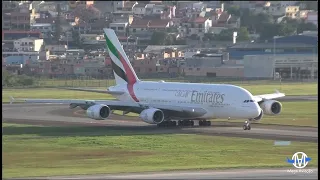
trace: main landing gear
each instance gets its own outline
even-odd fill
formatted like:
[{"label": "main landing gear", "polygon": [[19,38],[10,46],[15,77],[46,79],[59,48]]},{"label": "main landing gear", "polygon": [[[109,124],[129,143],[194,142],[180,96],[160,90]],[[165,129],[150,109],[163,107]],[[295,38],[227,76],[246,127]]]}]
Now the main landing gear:
[{"label": "main landing gear", "polygon": [[211,121],[201,120],[199,120],[199,126],[211,126]]},{"label": "main landing gear", "polygon": [[177,125],[176,121],[164,121],[159,124],[156,125],[159,127],[175,127]]},{"label": "main landing gear", "polygon": [[243,130],[251,130],[250,122],[249,121],[245,121],[245,122],[243,126]]},{"label": "main landing gear", "polygon": [[[191,127],[195,125],[194,121],[192,120],[184,120],[174,121],[168,120],[170,121],[164,121],[161,123],[156,125],[159,127],[172,127],[177,126],[177,125],[181,127],[184,126],[191,126]],[[211,126],[211,121],[201,120],[199,120],[199,126]]]},{"label": "main landing gear", "polygon": [[194,121],[192,120],[179,120],[178,122],[178,126],[194,126]]}]

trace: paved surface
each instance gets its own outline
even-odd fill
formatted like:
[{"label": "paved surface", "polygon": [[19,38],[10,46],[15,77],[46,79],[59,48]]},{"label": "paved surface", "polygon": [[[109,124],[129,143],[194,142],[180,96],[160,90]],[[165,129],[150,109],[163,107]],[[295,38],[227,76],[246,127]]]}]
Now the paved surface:
[{"label": "paved surface", "polygon": [[92,179],[90,180],[105,179],[193,179],[191,180],[198,179],[318,179],[318,169],[306,169],[310,173],[302,172],[293,173],[288,171],[288,169],[238,169],[236,170],[210,171],[179,171],[173,172],[151,173],[137,173],[117,175],[89,175],[67,176],[47,177],[31,178],[34,179],[46,179],[66,180],[68,179],[81,180]]},{"label": "paved surface", "polygon": [[101,126],[105,126],[109,129],[120,129],[124,130],[128,129],[133,130],[138,133],[145,134],[151,133],[154,134],[182,133],[199,134],[214,135],[219,136],[242,137],[263,139],[282,140],[294,141],[317,142],[318,138],[317,128],[307,127],[281,126],[273,126],[258,124],[252,124],[252,128],[249,132],[242,129],[242,123],[218,122],[213,122],[211,127],[198,127],[200,126],[188,127],[159,128],[155,125],[150,125],[141,121],[136,118],[132,118],[123,116],[111,115],[110,119],[102,121],[91,120],[85,116],[84,111],[78,108],[71,110],[65,105],[35,104],[31,105],[21,104],[13,104],[11,105],[3,105],[3,122],[9,122],[24,123],[56,125],[80,125]]},{"label": "paved surface", "polygon": [[[41,104],[3,104],[3,122],[9,122],[33,124],[56,125],[71,125],[82,126],[86,125],[93,126],[104,126],[110,129],[129,129],[143,134],[154,133],[166,134],[171,133],[179,133],[202,134],[221,136],[241,137],[278,140],[300,141],[313,142],[318,142],[318,128],[270,125],[253,124],[251,131],[242,131],[242,123],[213,122],[211,127],[198,127],[182,128],[178,127],[172,128],[159,128],[154,125],[147,124],[135,118],[121,116],[111,115],[109,120],[101,121],[97,121],[86,118],[84,112],[78,108],[71,110],[65,105]],[[282,169],[262,169],[258,170],[254,169],[248,169],[246,170],[207,171],[170,172],[158,173],[126,174],[116,175],[71,176],[69,177],[43,177],[39,179],[263,179],[317,179],[318,170],[313,168],[312,173],[307,174],[303,172],[299,172],[295,174]]]}]

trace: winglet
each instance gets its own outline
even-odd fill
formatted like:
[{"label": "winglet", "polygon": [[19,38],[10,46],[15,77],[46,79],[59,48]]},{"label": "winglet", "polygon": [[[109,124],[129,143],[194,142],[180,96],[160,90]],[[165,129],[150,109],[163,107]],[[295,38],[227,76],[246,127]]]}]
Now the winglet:
[{"label": "winglet", "polygon": [[15,100],[11,95],[10,98],[10,104],[12,104]]},{"label": "winglet", "polygon": [[283,93],[279,92],[276,88],[275,91],[277,94],[281,94],[281,95],[285,96],[285,93]]}]

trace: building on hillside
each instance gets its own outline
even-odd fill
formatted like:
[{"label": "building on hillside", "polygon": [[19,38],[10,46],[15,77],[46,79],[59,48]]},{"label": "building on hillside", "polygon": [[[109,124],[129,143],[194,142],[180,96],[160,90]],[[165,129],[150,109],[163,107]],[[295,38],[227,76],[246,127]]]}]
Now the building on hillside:
[{"label": "building on hillside", "polygon": [[14,40],[17,40],[23,38],[29,37],[33,37],[38,39],[42,39],[42,35],[40,31],[15,31],[9,30],[6,30],[2,31],[2,42],[9,42],[7,43],[12,42],[12,44]]},{"label": "building on hillside", "polygon": [[40,31],[42,33],[42,37],[45,38],[49,38],[53,36],[51,35],[55,32],[55,28],[54,25],[53,25],[49,23],[35,23],[30,26],[30,30],[35,31]]},{"label": "building on hillside", "polygon": [[39,39],[32,37],[28,38],[22,38],[14,41],[14,48],[18,51],[20,52],[33,51],[39,52],[41,50],[43,43],[43,39]]},{"label": "building on hillside", "polygon": [[193,56],[189,58],[185,58],[187,68],[188,67],[218,67],[223,65],[223,54],[211,54],[197,53],[199,54],[194,54]]},{"label": "building on hillside", "polygon": [[307,15],[306,22],[309,22],[315,24],[318,28],[318,12],[309,12]]},{"label": "building on hillside", "polygon": [[299,13],[299,6],[287,6],[285,12],[286,10],[285,15],[285,16],[293,19],[297,18],[299,16],[298,11]]},{"label": "building on hillside", "polygon": [[128,23],[111,23],[110,22],[109,27],[115,31],[118,36],[127,36],[127,33]]},{"label": "building on hillside", "polygon": [[289,54],[277,55],[252,55],[244,56],[244,76],[250,78],[275,78],[278,72],[282,79],[313,79],[318,78],[318,55],[306,54],[295,55]]},{"label": "building on hillside", "polygon": [[200,17],[195,18],[187,19],[181,23],[179,28],[179,32],[184,34],[187,36],[196,35],[202,37],[204,36],[204,34],[209,32],[209,30],[212,26],[212,20],[208,19],[210,18]]},{"label": "building on hillside", "polygon": [[233,46],[226,48],[230,55],[230,59],[235,59],[242,60],[245,55],[260,55],[271,54],[269,55],[278,54],[318,54],[318,49],[317,45],[318,41],[317,39],[317,35],[311,35],[298,35],[283,37],[278,38],[269,40],[267,43],[239,43]]}]

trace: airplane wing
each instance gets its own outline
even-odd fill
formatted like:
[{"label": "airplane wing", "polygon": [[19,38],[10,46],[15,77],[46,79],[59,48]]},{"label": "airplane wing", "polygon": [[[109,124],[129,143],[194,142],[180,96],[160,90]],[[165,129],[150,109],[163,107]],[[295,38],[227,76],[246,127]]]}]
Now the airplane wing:
[{"label": "airplane wing", "polygon": [[265,100],[274,99],[282,97],[286,96],[285,95],[284,93],[280,93],[277,89],[276,92],[271,94],[267,94],[259,95],[254,96],[254,100],[257,102],[259,102]]},{"label": "airplane wing", "polygon": [[90,92],[101,93],[106,94],[117,95],[121,95],[125,93],[126,92],[121,91],[117,91],[103,90],[90,89],[80,88],[58,88],[61,89],[70,90],[79,91]]},{"label": "airplane wing", "polygon": [[134,109],[134,111],[139,113],[140,112],[145,109],[151,108],[151,107],[159,109],[167,112],[176,113],[176,112],[181,113],[188,113],[189,115],[196,116],[201,116],[205,114],[206,110],[202,108],[194,107],[185,107],[169,105],[149,104],[142,104],[134,102],[129,101],[107,100],[94,100],[72,99],[36,99],[16,98],[10,97],[10,104],[11,104],[15,101],[23,101],[27,103],[41,103],[62,104],[69,104],[71,108],[72,107],[83,106],[91,106],[97,104],[103,104],[107,105],[113,110],[130,110]]}]

